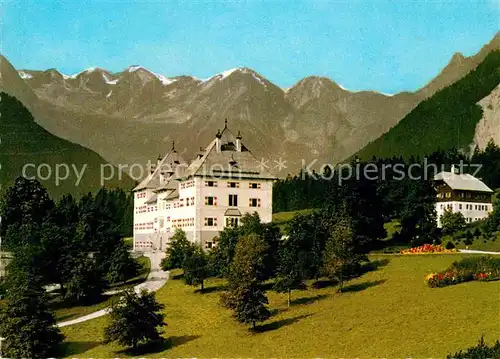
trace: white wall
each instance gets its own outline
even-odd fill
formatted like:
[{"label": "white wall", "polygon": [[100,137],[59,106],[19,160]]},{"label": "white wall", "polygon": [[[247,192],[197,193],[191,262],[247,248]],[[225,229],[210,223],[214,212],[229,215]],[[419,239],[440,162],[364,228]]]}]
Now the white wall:
[{"label": "white wall", "polygon": [[146,189],[134,193],[134,228],[133,232],[134,242],[134,250],[143,250],[149,248],[147,243],[151,241],[151,235],[154,234],[154,222],[157,212],[156,204],[150,205],[146,205],[145,203],[153,194],[152,189]]},{"label": "white wall", "polygon": [[[272,196],[273,180],[244,180],[212,179],[217,183],[217,187],[210,187],[205,185],[206,179],[199,177],[185,181],[179,182],[179,198],[164,201],[168,192],[158,193],[158,206],[146,206],[146,212],[137,213],[146,200],[153,195],[153,190],[145,190],[135,193],[134,200],[134,249],[141,250],[147,250],[151,248],[144,247],[144,243],[151,242],[153,248],[162,249],[175,231],[174,220],[193,219],[184,223],[180,228],[185,231],[189,240],[204,245],[225,228],[225,213],[228,208],[237,208],[241,214],[257,212],[262,222],[272,222]],[[229,207],[229,194],[236,194],[238,198],[238,207]],[[205,226],[205,217],[217,218],[217,226]],[[205,205],[205,196],[217,197],[215,206]],[[249,198],[260,198],[260,207],[249,207]],[[228,187],[227,182],[239,182],[239,188]],[[261,188],[249,188],[249,183],[259,183]],[[137,228],[138,223],[148,223],[147,228]],[[164,227],[160,228],[160,219],[163,219]],[[141,193],[145,193],[145,197],[137,197]],[[190,199],[194,196],[194,206]],[[189,207],[185,204],[189,199]]]},{"label": "white wall", "polygon": [[441,223],[440,219],[446,209],[449,207],[451,208],[453,212],[461,212],[466,219],[467,223],[474,222],[480,219],[484,219],[492,212],[493,208],[492,203],[480,203],[466,202],[451,201],[447,202],[436,202],[436,209],[438,220],[438,227],[441,227]]}]

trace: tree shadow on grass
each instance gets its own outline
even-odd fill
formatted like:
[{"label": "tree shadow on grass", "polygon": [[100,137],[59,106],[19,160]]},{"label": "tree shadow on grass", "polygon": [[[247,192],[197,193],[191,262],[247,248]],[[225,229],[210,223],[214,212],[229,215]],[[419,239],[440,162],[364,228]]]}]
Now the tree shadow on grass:
[{"label": "tree shadow on grass", "polygon": [[65,357],[70,356],[83,354],[88,351],[102,344],[97,341],[72,341],[70,342],[64,342],[60,345],[59,350],[61,357]]},{"label": "tree shadow on grass", "polygon": [[382,280],[372,281],[367,281],[362,283],[349,285],[344,287],[342,290],[342,293],[351,292],[357,292],[382,284],[386,282],[386,279]]},{"label": "tree shadow on grass", "polygon": [[180,274],[173,275],[172,274],[171,279],[176,280],[182,279],[184,275],[182,274],[184,273],[180,273]]},{"label": "tree shadow on grass", "polygon": [[162,338],[161,340],[154,341],[149,343],[141,344],[135,349],[129,348],[124,349],[117,352],[117,354],[123,355],[134,356],[140,355],[153,354],[165,351],[174,347],[182,345],[188,342],[196,339],[201,336],[193,335],[191,336],[187,335],[185,336],[172,336],[166,339]]},{"label": "tree shadow on grass", "polygon": [[272,308],[274,309],[269,309],[271,316],[271,317],[283,312],[285,312],[289,309],[287,308]]},{"label": "tree shadow on grass", "polygon": [[324,299],[328,297],[328,295],[322,294],[321,295],[317,295],[309,297],[305,297],[291,300],[291,305],[300,305],[313,303],[320,300]]},{"label": "tree shadow on grass", "polygon": [[363,274],[374,271],[378,270],[378,269],[386,266],[390,262],[388,258],[372,261],[363,265],[361,269]]},{"label": "tree shadow on grass", "polygon": [[168,348],[172,348],[178,346],[180,346],[188,342],[196,339],[200,337],[199,335],[186,335],[182,336],[172,336],[167,339],[168,347]]},{"label": "tree shadow on grass", "polygon": [[254,332],[259,333],[275,330],[285,326],[293,324],[304,318],[311,316],[313,314],[308,314],[306,315],[302,315],[290,318],[279,320],[266,324],[258,326],[253,330]]},{"label": "tree shadow on grass", "polygon": [[200,288],[199,288],[195,290],[195,293],[199,293],[204,294],[216,292],[223,291],[227,290],[227,285],[216,285],[218,286],[205,287],[202,293]]},{"label": "tree shadow on grass", "polygon": [[320,289],[336,285],[337,283],[337,281],[326,279],[319,279],[313,283],[312,286],[312,287],[316,289]]}]

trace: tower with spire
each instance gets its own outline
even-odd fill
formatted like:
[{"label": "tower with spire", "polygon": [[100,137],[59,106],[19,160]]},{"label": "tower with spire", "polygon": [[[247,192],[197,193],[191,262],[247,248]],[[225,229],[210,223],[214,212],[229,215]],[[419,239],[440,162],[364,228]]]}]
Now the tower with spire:
[{"label": "tower with spire", "polygon": [[163,157],[159,155],[156,164],[145,179],[134,189],[134,250],[140,251],[165,250],[175,230],[183,230],[190,241],[208,249],[216,245],[216,238],[224,228],[238,226],[244,213],[258,213],[262,222],[270,222],[272,218],[272,190],[275,177],[262,166],[263,161],[256,158],[242,142],[243,138],[239,130],[235,136],[229,128],[226,118],[222,130],[218,129],[214,138],[205,148],[201,148],[190,162],[186,162],[175,149],[175,142],[172,142],[172,148]]}]

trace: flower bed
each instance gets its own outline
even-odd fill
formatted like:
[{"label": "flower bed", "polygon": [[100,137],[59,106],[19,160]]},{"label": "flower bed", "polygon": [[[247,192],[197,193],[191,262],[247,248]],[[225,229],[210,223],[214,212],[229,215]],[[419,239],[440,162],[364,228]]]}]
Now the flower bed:
[{"label": "flower bed", "polygon": [[406,249],[400,251],[400,254],[418,254],[439,253],[455,253],[458,251],[455,249],[447,249],[441,245],[425,244],[424,245],[417,247]]},{"label": "flower bed", "polygon": [[473,257],[469,258],[464,258],[463,260],[454,262],[445,272],[432,273],[426,276],[425,280],[429,286],[433,288],[446,286],[474,280],[483,281],[487,281],[500,280],[500,258],[486,257]]}]

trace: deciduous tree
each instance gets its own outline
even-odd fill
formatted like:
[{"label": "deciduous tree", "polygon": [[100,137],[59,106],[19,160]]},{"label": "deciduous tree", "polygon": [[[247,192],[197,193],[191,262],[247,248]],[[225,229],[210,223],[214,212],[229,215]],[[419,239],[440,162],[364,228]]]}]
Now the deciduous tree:
[{"label": "deciduous tree", "polygon": [[143,290],[139,295],[132,290],[127,290],[121,298],[112,304],[112,310],[110,314],[110,321],[104,332],[105,343],[116,342],[122,345],[130,347],[136,350],[139,344],[161,339],[161,328],[167,324],[164,322],[165,316],[162,312],[164,305],[157,302],[154,294]]},{"label": "deciduous tree", "polygon": [[193,244],[188,240],[184,231],[180,229],[176,229],[175,233],[171,238],[167,249],[165,258],[162,260],[161,265],[163,270],[168,270],[183,267],[183,263],[185,259],[193,250]]},{"label": "deciduous tree", "polygon": [[184,272],[183,277],[186,283],[186,284],[194,286],[201,285],[201,292],[205,291],[204,290],[204,280],[210,276],[210,270],[208,256],[202,248],[197,245],[186,257],[183,262],[183,270]]},{"label": "deciduous tree", "polygon": [[251,323],[253,328],[255,328],[256,323],[263,321],[269,317],[270,313],[266,305],[268,302],[264,293],[260,287],[263,267],[263,258],[268,248],[267,244],[257,234],[251,234],[241,238],[236,246],[235,255],[231,267],[228,284],[229,289],[228,293],[223,294],[222,299],[223,303],[229,308],[233,309],[235,318],[240,322],[245,323]]},{"label": "deciduous tree", "polygon": [[462,230],[466,227],[466,223],[465,218],[461,212],[455,212],[454,211],[446,209],[440,219],[444,235],[445,234],[451,234],[457,231]]},{"label": "deciduous tree", "polygon": [[324,264],[323,269],[326,276],[337,281],[339,286],[339,293],[343,290],[344,282],[362,265],[360,264],[368,258],[363,254],[358,252],[354,235],[352,228],[352,223],[348,217],[342,217],[332,226],[330,236],[327,241],[324,256]]}]

